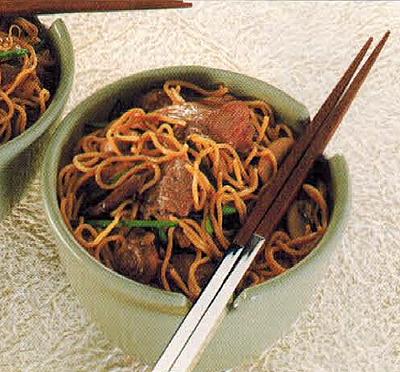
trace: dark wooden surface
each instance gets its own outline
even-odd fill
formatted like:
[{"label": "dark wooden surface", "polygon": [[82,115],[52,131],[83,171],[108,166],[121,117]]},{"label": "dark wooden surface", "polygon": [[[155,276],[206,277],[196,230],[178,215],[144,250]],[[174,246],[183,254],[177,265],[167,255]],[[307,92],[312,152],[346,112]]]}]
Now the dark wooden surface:
[{"label": "dark wooden surface", "polygon": [[181,0],[66,0],[2,0],[0,3],[0,15],[20,15],[45,14],[79,12],[98,12],[124,10],[155,9],[176,8],[184,8],[191,7],[192,4]]},{"label": "dark wooden surface", "polygon": [[267,238],[274,230],[298,192],[315,161],[323,152],[333,134],[337,128],[379,54],[389,36],[389,32],[387,32],[371,54],[355,78],[338,105],[339,99],[342,95],[365,55],[372,42],[372,38],[368,39],[333,90],[319,110],[281,166],[277,174],[270,185],[263,191],[244,225],[236,236],[234,242],[239,245],[245,245],[250,239],[254,232]]}]

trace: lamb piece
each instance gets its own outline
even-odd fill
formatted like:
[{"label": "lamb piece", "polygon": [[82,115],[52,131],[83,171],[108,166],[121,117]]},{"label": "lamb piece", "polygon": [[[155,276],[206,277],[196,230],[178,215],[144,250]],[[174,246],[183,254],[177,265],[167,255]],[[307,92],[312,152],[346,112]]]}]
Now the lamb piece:
[{"label": "lamb piece", "polygon": [[177,243],[180,248],[188,248],[191,246],[191,242],[185,234],[184,234],[182,229],[178,228],[175,232],[175,238]]},{"label": "lamb piece", "polygon": [[17,76],[19,72],[19,69],[9,64],[5,63],[1,63],[0,66],[1,84],[2,86],[6,86],[14,81]]},{"label": "lamb piece", "polygon": [[156,277],[160,261],[159,255],[155,245],[155,237],[154,233],[139,229],[132,229],[127,238],[126,244],[118,248],[115,252],[113,261],[115,270],[125,276],[144,284],[148,284]]},{"label": "lamb piece", "polygon": [[168,163],[164,168],[162,177],[155,187],[150,190],[147,196],[147,201],[144,207],[144,214],[146,218],[155,214],[163,216],[172,215],[182,217],[186,217],[191,211],[193,207],[192,186],[192,176],[185,166],[187,163],[184,159],[178,158]]},{"label": "lamb piece", "polygon": [[[187,121],[187,126],[177,133],[178,139],[183,139],[187,136],[194,133],[206,135],[218,142],[231,144],[237,151],[244,152],[250,150],[253,143],[253,138],[255,134],[255,130],[250,119],[250,110],[244,102],[235,100],[226,103],[222,99],[215,101],[210,105],[205,104],[204,99],[202,103],[194,102],[188,102],[181,105],[173,105],[157,110],[158,113],[178,119],[182,119]],[[231,99],[228,96],[227,100]]]},{"label": "lamb piece", "polygon": [[37,54],[37,75],[40,80],[44,86],[49,86],[48,81],[50,80],[50,76],[52,76],[53,81],[54,79],[54,65],[56,64],[56,60],[55,59],[51,54],[50,50],[47,49]]},{"label": "lamb piece", "polygon": [[117,208],[120,203],[135,194],[142,188],[146,181],[147,174],[134,174],[119,186],[112,191],[105,199],[101,201],[96,205],[87,209],[86,214],[92,217],[97,217],[101,215],[111,211]]},{"label": "lamb piece", "polygon": [[[175,269],[185,282],[187,282],[190,267],[196,258],[195,254],[189,253],[183,253],[181,254],[177,254],[172,256],[170,262]],[[200,265],[196,271],[196,278],[200,287],[204,288],[211,278],[216,269],[216,263],[210,262]]]},{"label": "lamb piece", "polygon": [[210,112],[212,108],[200,103],[194,102],[184,102],[186,103],[175,105],[170,105],[156,110],[156,113],[167,116],[172,118],[185,120],[190,121],[197,120]]},{"label": "lamb piece", "polygon": [[188,124],[185,126],[175,126],[174,131],[176,138],[181,141],[185,141],[186,137],[190,134],[197,133],[202,134],[201,130],[195,126],[191,125],[192,124],[209,114],[213,108],[196,102],[187,102],[177,105],[172,105],[159,109],[154,112],[176,119],[185,120]]},{"label": "lamb piece", "polygon": [[255,134],[255,130],[251,122],[250,115],[250,110],[244,102],[240,101],[232,101],[222,105],[219,109],[217,109],[209,112],[209,114],[196,120],[189,124],[189,127],[195,128],[218,142],[231,144],[238,152],[245,152],[251,149],[253,142],[253,138]]},{"label": "lamb piece", "polygon": [[23,82],[23,83],[19,85],[16,89],[14,94],[19,97],[23,99],[29,99],[33,97],[35,92],[36,87],[37,85],[41,85],[39,80],[37,76],[35,75],[29,75]]},{"label": "lamb piece", "polygon": [[170,99],[165,93],[162,89],[154,89],[147,93],[139,99],[139,107],[143,108],[143,110],[147,112],[151,112],[164,107],[168,106],[172,103]]},{"label": "lamb piece", "polygon": [[200,103],[204,105],[217,107],[229,102],[237,100],[238,99],[229,94],[225,94],[225,95],[221,97],[217,97],[213,96],[203,98],[198,101]]}]

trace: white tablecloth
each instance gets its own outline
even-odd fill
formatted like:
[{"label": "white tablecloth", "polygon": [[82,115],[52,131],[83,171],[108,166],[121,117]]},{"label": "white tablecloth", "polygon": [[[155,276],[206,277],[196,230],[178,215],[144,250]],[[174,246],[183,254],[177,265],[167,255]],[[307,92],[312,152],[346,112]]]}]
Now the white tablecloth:
[{"label": "white tablecloth", "polygon": [[[233,70],[260,78],[281,88],[300,100],[314,113],[363,42],[372,34],[378,39],[388,28],[392,30],[391,39],[329,148],[329,153],[343,153],[348,160],[353,182],[353,209],[343,243],[337,250],[311,306],[307,308],[288,334],[267,351],[253,366],[238,366],[239,371],[400,371],[400,121],[400,42],[400,3],[355,3],[239,2],[205,2],[196,2],[191,10],[145,11],[129,13],[62,15],[71,32],[76,54],[76,76],[74,88],[67,110],[104,85],[128,74],[155,67],[180,64],[199,64]],[[133,360],[111,344],[90,320],[69,285],[58,257],[54,241],[42,210],[39,181],[35,181],[24,200],[14,209],[11,216],[0,224],[0,371],[143,371],[146,367]],[[42,17],[49,24],[55,17]]]}]

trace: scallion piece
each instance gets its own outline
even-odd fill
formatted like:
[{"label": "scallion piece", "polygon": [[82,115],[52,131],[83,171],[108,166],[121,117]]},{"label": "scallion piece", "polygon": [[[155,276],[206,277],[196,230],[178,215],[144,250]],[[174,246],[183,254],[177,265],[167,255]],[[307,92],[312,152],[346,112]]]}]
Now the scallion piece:
[{"label": "scallion piece", "polygon": [[101,128],[105,128],[109,123],[108,121],[105,121],[101,122],[92,122],[87,124],[88,127],[96,128],[100,129]]},{"label": "scallion piece", "polygon": [[168,242],[168,237],[165,229],[160,228],[159,230],[158,228],[158,234],[161,241],[161,242],[166,243]]},{"label": "scallion piece", "polygon": [[41,39],[41,41],[37,44],[35,46],[35,52],[39,52],[43,50],[46,46],[46,41],[45,39]]},{"label": "scallion piece", "polygon": [[[227,205],[223,207],[223,215],[226,216],[236,214],[237,212],[236,208],[232,206]],[[214,233],[214,229],[210,218],[208,217],[205,222],[205,228],[207,232],[209,235],[213,235]]]},{"label": "scallion piece", "polygon": [[21,48],[19,49],[3,51],[0,51],[0,60],[5,60],[17,58],[22,57],[28,55],[29,51],[27,49]]},{"label": "scallion piece", "polygon": [[[177,221],[160,220],[122,220],[118,223],[117,227],[140,228],[152,228],[163,229],[171,227],[175,227],[179,225]],[[95,227],[106,228],[113,220],[89,220],[85,223],[87,223]]]},{"label": "scallion piece", "polygon": [[120,172],[113,176],[111,180],[111,184],[113,184],[117,182],[121,177],[127,173],[128,173],[129,169],[128,169],[126,170],[125,170],[121,172]]},{"label": "scallion piece", "polygon": [[205,222],[205,228],[207,232],[209,235],[213,235],[214,231],[214,229],[210,218],[208,217]]},{"label": "scallion piece", "polygon": [[235,207],[227,205],[226,204],[223,208],[223,215],[232,215],[237,213],[237,209]]}]

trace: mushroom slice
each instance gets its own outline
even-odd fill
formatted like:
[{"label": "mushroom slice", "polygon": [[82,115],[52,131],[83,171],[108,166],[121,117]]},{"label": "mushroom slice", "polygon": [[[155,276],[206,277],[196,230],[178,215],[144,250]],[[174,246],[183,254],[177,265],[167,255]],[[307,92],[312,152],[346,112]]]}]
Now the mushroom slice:
[{"label": "mushroom slice", "polygon": [[[276,140],[269,145],[268,148],[273,154],[275,158],[278,165],[282,162],[287,155],[291,149],[294,143],[294,139],[287,137],[283,137]],[[260,159],[259,166],[259,173],[262,180],[265,184],[270,179],[273,174],[273,166],[268,158],[264,157]]]},{"label": "mushroom slice", "polygon": [[287,213],[286,221],[287,223],[287,228],[289,232],[290,238],[294,239],[305,235],[307,227],[311,223],[310,216],[311,211],[312,207],[310,203],[304,200],[297,200],[292,204]]}]

